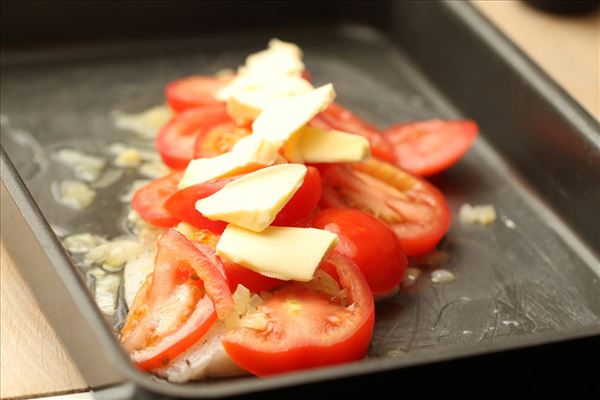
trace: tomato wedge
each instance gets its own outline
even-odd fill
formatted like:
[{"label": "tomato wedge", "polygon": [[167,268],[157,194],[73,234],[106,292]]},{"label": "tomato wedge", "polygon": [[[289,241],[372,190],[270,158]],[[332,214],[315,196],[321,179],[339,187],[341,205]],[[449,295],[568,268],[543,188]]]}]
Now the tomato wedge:
[{"label": "tomato wedge", "polygon": [[474,121],[466,120],[445,121],[441,120],[428,120],[430,121],[412,122],[395,125],[384,131],[385,138],[392,144],[396,158],[396,164],[401,168],[413,174],[421,176],[429,176],[441,172],[456,163],[471,147],[478,134],[478,126]]},{"label": "tomato wedge", "polygon": [[132,359],[140,369],[150,370],[166,365],[172,360],[203,337],[219,316],[223,318],[234,306],[231,293],[223,276],[215,262],[216,257],[208,257],[204,251],[212,251],[206,246],[199,248],[173,229],[169,229],[158,241],[154,272],[138,293],[121,333],[121,340],[124,346],[130,353]]},{"label": "tomato wedge", "polygon": [[334,250],[334,254],[341,254],[350,258],[359,266],[365,277],[374,296],[384,296],[396,290],[403,278],[407,263],[407,259],[399,241],[395,234],[388,225],[371,215],[358,210],[350,209],[326,209],[315,215],[312,221],[312,227],[323,229],[336,233],[339,238],[339,242]]},{"label": "tomato wedge", "polygon": [[424,180],[411,175],[388,163],[375,159],[371,159],[363,163],[330,165],[321,167],[321,172],[324,180],[323,193],[320,204],[322,208],[356,208],[373,215],[387,223],[396,234],[405,253],[409,256],[423,255],[432,250],[445,234],[450,227],[450,215],[447,203],[443,195],[432,185]]},{"label": "tomato wedge", "polygon": [[364,121],[347,109],[336,103],[332,103],[327,109],[315,117],[308,125],[327,130],[338,130],[363,136],[368,139],[371,147],[371,151],[374,156],[386,161],[394,163],[395,159],[393,149],[386,139],[377,128]]},{"label": "tomato wedge", "polygon": [[231,358],[241,367],[257,376],[265,376],[303,369],[349,362],[361,359],[367,351],[373,330],[374,320],[374,302],[366,280],[358,267],[349,258],[338,256],[328,259],[334,266],[339,277],[341,287],[348,290],[349,305],[337,303],[331,300],[330,296],[313,290],[300,283],[295,283],[275,291],[272,296],[260,306],[258,311],[264,313],[268,322],[266,330],[258,330],[247,328],[238,328],[225,334],[223,341],[224,348]]},{"label": "tomato wedge", "polygon": [[172,82],[167,85],[165,93],[168,102],[171,108],[176,112],[180,112],[188,109],[215,105],[221,102],[215,98],[216,93],[231,80],[233,76],[220,77],[208,76],[193,76],[181,79]]},{"label": "tomato wedge", "polygon": [[165,176],[154,180],[140,188],[134,195],[132,201],[132,208],[146,221],[156,226],[165,227],[172,227],[178,223],[180,219],[172,215],[165,207],[165,203],[169,197],[178,191],[178,184],[184,172],[176,171]]},{"label": "tomato wedge", "polygon": [[202,134],[218,124],[229,121],[229,117],[224,105],[214,105],[209,107],[189,109],[178,114],[168,123],[162,128],[157,137],[156,142],[157,149],[160,154],[163,161],[166,165],[174,169],[184,169],[187,165],[194,157],[194,148],[197,136]]},{"label": "tomato wedge", "polygon": [[322,192],[321,176],[317,168],[313,167],[307,167],[307,171],[303,183],[290,200],[278,214],[272,224],[278,226],[288,226],[293,225],[297,222],[308,216],[317,205],[320,199]]},{"label": "tomato wedge", "polygon": [[220,221],[214,221],[204,217],[200,212],[196,210],[195,205],[198,200],[209,196],[220,190],[229,180],[224,179],[190,186],[176,192],[169,197],[164,204],[164,208],[173,216],[178,219],[201,229],[206,229],[217,234],[221,234],[226,227],[227,223]]},{"label": "tomato wedge", "polygon": [[237,125],[233,120],[229,120],[229,121],[221,123],[203,132],[197,136],[194,147],[194,152],[195,158],[212,157],[222,154],[231,150],[235,143],[241,138],[251,134],[251,128]]}]

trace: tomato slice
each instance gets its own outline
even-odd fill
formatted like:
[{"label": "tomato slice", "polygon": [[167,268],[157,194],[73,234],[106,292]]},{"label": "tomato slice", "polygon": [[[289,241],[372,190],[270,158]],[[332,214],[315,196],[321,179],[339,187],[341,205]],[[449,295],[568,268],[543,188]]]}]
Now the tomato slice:
[{"label": "tomato slice", "polygon": [[121,333],[121,340],[124,346],[131,354],[132,359],[140,369],[149,370],[165,365],[203,337],[217,319],[217,316],[224,317],[234,306],[232,297],[226,282],[216,263],[217,259],[210,247],[192,243],[176,231],[170,228],[158,242],[154,271],[137,294]]},{"label": "tomato slice", "polygon": [[334,265],[340,280],[341,287],[348,290],[349,305],[341,304],[332,300],[329,295],[315,291],[300,283],[295,283],[275,291],[272,296],[260,306],[258,311],[264,313],[267,319],[267,329],[259,330],[247,328],[238,328],[225,334],[223,341],[224,348],[234,362],[246,370],[258,376],[265,376],[303,369],[349,362],[361,359],[368,349],[373,330],[374,320],[374,307],[373,298],[367,283],[359,268],[349,258],[337,256],[329,259]]},{"label": "tomato slice", "polygon": [[251,291],[257,293],[270,290],[282,284],[284,281],[277,279],[264,276],[245,267],[229,261],[225,261],[224,264],[225,273],[231,291],[234,292],[238,285],[242,285]]},{"label": "tomato slice", "polygon": [[363,163],[322,166],[323,186],[323,193],[320,204],[322,208],[356,208],[373,215],[384,221],[392,228],[399,240],[405,253],[409,256],[423,255],[432,250],[445,234],[450,227],[450,215],[447,203],[443,195],[432,185],[424,180],[411,175],[388,163],[375,159],[371,159]]},{"label": "tomato slice", "polygon": [[178,191],[178,184],[184,172],[176,171],[165,176],[154,180],[140,188],[134,195],[132,201],[132,208],[146,221],[154,225],[162,227],[170,227],[176,225],[180,220],[169,212],[164,206],[167,199],[176,192]]},{"label": "tomato slice", "polygon": [[195,158],[212,157],[222,154],[231,150],[235,143],[241,138],[251,134],[251,130],[249,127],[239,126],[232,120],[217,125],[205,131],[197,136],[194,147],[194,152]]},{"label": "tomato slice", "polygon": [[180,112],[188,109],[215,105],[221,102],[215,98],[216,93],[232,79],[232,76],[221,77],[207,76],[193,76],[181,79],[169,83],[166,88],[166,98],[171,108],[176,112]]},{"label": "tomato slice", "polygon": [[337,103],[332,103],[326,110],[315,117],[309,124],[310,126],[327,130],[333,129],[355,134],[360,135],[368,139],[371,147],[371,151],[374,156],[386,161],[394,163],[395,159],[393,149],[386,139],[377,128],[361,119],[350,111]]},{"label": "tomato slice", "polygon": [[293,225],[304,218],[308,216],[317,205],[320,199],[322,192],[322,186],[320,172],[314,167],[308,167],[303,183],[290,200],[278,214],[272,224],[278,226],[288,226]]},{"label": "tomato slice", "polygon": [[336,233],[340,239],[333,254],[341,254],[350,258],[359,266],[365,277],[374,296],[383,296],[395,290],[403,279],[407,264],[407,258],[396,235],[387,224],[371,215],[358,210],[350,209],[327,209],[316,214],[312,221],[312,227],[323,229]]},{"label": "tomato slice", "polygon": [[227,223],[220,221],[214,221],[204,217],[200,212],[196,210],[195,205],[198,200],[209,196],[220,190],[229,180],[224,179],[211,182],[204,183],[191,186],[178,191],[168,198],[164,204],[164,208],[173,216],[194,226],[201,229],[207,229],[216,234],[221,234],[226,227]]},{"label": "tomato slice", "polygon": [[[164,274],[165,278],[158,284],[155,278],[148,292],[149,301],[159,301],[172,291],[177,281],[174,276],[170,273],[175,267],[183,265],[192,268],[202,282],[207,294],[215,304],[216,312],[220,318],[224,318],[234,306],[229,288],[221,272],[222,267],[215,265],[216,257],[207,257],[206,252],[198,250],[198,245],[210,252],[215,253],[209,246],[194,243],[188,240],[181,234],[173,229],[168,229],[158,242],[159,250],[156,258],[154,270],[155,274]],[[160,247],[166,250],[161,253]]]},{"label": "tomato slice", "polygon": [[229,117],[224,105],[214,105],[209,107],[189,109],[177,115],[168,123],[164,126],[157,136],[156,143],[157,149],[164,163],[174,169],[184,169],[187,165],[194,157],[194,147],[197,136],[202,134],[218,124],[229,121]]},{"label": "tomato slice", "polygon": [[428,121],[414,122],[395,125],[384,131],[385,138],[392,144],[396,158],[396,164],[401,168],[413,174],[421,176],[429,176],[441,172],[456,163],[470,148],[478,135],[478,126],[474,121],[466,120],[445,121],[441,120],[430,120]]}]

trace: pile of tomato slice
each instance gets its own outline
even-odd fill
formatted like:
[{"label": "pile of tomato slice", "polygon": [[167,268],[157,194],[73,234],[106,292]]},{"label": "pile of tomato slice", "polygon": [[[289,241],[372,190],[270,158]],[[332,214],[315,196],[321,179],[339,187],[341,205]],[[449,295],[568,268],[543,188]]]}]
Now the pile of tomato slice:
[{"label": "pile of tomato slice", "polygon": [[[266,277],[227,260],[220,260],[211,247],[190,241],[173,229],[168,229],[159,241],[154,272],[139,291],[122,332],[122,342],[139,369],[151,370],[164,366],[200,339],[217,320],[233,308],[232,293],[239,283],[254,292],[271,291],[269,299],[261,306],[269,323],[265,332],[247,328],[236,328],[224,335],[223,344],[231,359],[249,372],[261,376],[361,359],[367,350],[374,324],[374,298],[384,297],[396,291],[404,275],[408,256],[421,256],[433,250],[450,227],[450,215],[444,195],[422,177],[439,173],[453,165],[467,152],[477,135],[477,125],[472,121],[447,121],[435,120],[398,124],[382,132],[339,104],[334,103],[311,121],[310,126],[344,131],[363,136],[370,142],[373,157],[366,162],[351,164],[318,164],[309,166],[303,185],[276,217],[274,225],[320,228],[337,233],[341,241],[320,268],[333,277],[348,294],[348,302],[343,304],[301,283],[289,283]],[[180,190],[177,185],[187,164],[194,158],[215,156],[229,150],[238,139],[251,133],[251,127],[237,125],[214,95],[230,78],[199,76],[176,81],[168,85],[165,95],[176,116],[158,133],[156,146],[165,164],[174,170],[169,175],[155,180],[138,190],[131,206],[144,219],[157,227],[172,228],[181,221],[219,236],[227,223],[206,218],[195,209],[196,201],[213,194],[238,176],[219,179]]]}]

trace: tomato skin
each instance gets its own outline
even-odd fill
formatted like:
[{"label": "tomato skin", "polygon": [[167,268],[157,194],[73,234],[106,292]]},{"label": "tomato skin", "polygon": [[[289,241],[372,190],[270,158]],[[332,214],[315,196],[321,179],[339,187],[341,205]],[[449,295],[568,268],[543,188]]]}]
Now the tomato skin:
[{"label": "tomato skin", "polygon": [[241,367],[257,376],[266,376],[304,369],[349,362],[361,359],[368,349],[374,326],[374,302],[367,283],[359,268],[349,258],[339,256],[328,259],[335,267],[342,287],[348,289],[350,306],[336,305],[328,301],[328,296],[311,290],[299,283],[295,283],[275,291],[272,297],[259,308],[259,312],[265,312],[269,321],[268,330],[263,332],[245,328],[239,328],[226,334],[223,340],[223,346],[231,358]]},{"label": "tomato skin", "polygon": [[361,211],[352,209],[332,209],[321,210],[312,220],[312,226],[319,229],[324,229],[338,234],[339,242],[334,250],[334,254],[339,254],[349,257],[358,265],[365,276],[374,296],[378,296],[388,293],[399,285],[403,278],[407,263],[407,258],[396,235],[385,223],[371,215]]},{"label": "tomato skin", "polygon": [[264,291],[269,291],[285,282],[278,279],[267,277],[249,269],[229,261],[224,261],[224,269],[230,289],[233,293],[236,290],[237,286],[241,284],[251,291],[257,293]]},{"label": "tomato skin", "polygon": [[182,177],[183,173],[179,171],[175,171],[165,176],[154,180],[142,187],[134,194],[132,201],[132,208],[146,221],[156,226],[163,227],[170,227],[175,225],[179,222],[178,218],[174,216],[165,208],[164,204],[171,195],[178,191],[178,184]]},{"label": "tomato skin", "polygon": [[159,283],[155,278],[148,292],[149,301],[159,301],[170,293],[176,285],[178,275],[172,272],[182,263],[191,267],[202,281],[206,292],[215,304],[216,312],[220,318],[224,318],[234,306],[229,288],[221,272],[222,267],[214,265],[218,257],[208,257],[206,252],[213,255],[214,251],[209,246],[189,241],[184,236],[174,229],[168,229],[158,241],[159,249],[157,253],[154,270],[154,275],[158,274],[166,276]]},{"label": "tomato skin", "polygon": [[213,221],[203,216],[200,212],[196,210],[195,205],[198,200],[209,196],[220,190],[229,180],[218,180],[216,181],[193,185],[178,191],[168,198],[164,204],[165,209],[167,209],[171,215],[200,229],[207,229],[216,234],[222,234],[228,223],[221,221]]},{"label": "tomato skin", "polygon": [[388,163],[373,158],[364,163],[328,165],[319,167],[323,178],[323,193],[320,203],[321,208],[356,208],[376,216],[388,224],[396,234],[406,255],[411,256],[423,255],[434,249],[450,227],[450,213],[446,200],[440,191],[427,181],[409,174]]},{"label": "tomato skin", "polygon": [[169,344],[163,344],[157,348],[150,348],[132,353],[132,360],[139,369],[147,371],[167,365],[172,360],[199,341],[204,336],[217,320],[217,316],[212,301],[205,295],[198,303],[195,310],[185,323],[169,339]]},{"label": "tomato skin", "polygon": [[317,205],[321,197],[322,189],[321,177],[317,168],[308,166],[303,183],[290,200],[278,214],[272,224],[276,226],[291,226],[308,216]]},{"label": "tomato skin", "polygon": [[166,87],[165,94],[170,107],[177,112],[181,112],[191,108],[194,108],[217,105],[221,102],[215,98],[216,93],[232,79],[232,77],[196,76],[191,76],[186,78],[180,79],[169,83]]},{"label": "tomato skin", "polygon": [[224,318],[234,307],[233,299],[222,272],[222,265],[213,250],[208,246],[197,243],[193,243],[174,230],[169,228],[158,241],[154,270],[138,292],[121,333],[121,341],[138,368],[145,370],[151,370],[165,365],[202,338],[219,317]]},{"label": "tomato skin", "polygon": [[336,103],[332,103],[326,110],[315,117],[309,124],[310,126],[327,130],[338,130],[363,136],[368,139],[371,147],[372,155],[383,160],[390,162],[395,162],[395,156],[392,148],[385,138],[377,128],[358,117],[349,110]]},{"label": "tomato skin", "polygon": [[462,120],[446,121],[440,120],[423,121],[398,124],[387,129],[384,133],[387,140],[392,144],[396,158],[396,164],[401,168],[413,174],[420,176],[430,176],[441,172],[458,162],[470,148],[478,135],[478,125],[472,120]]},{"label": "tomato skin", "polygon": [[171,168],[176,169],[185,169],[187,165],[194,157],[194,148],[197,136],[219,124],[228,121],[229,117],[227,113],[224,105],[214,105],[201,108],[196,108],[188,109],[173,117],[173,119],[162,128],[156,139],[156,146],[164,163]]}]

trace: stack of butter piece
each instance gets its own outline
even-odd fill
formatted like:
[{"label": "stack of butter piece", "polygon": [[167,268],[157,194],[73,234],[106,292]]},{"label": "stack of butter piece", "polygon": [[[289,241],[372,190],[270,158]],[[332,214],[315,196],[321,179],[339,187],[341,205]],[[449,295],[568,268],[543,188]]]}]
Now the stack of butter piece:
[{"label": "stack of butter piece", "polygon": [[370,156],[369,143],[364,137],[338,131],[327,131],[307,126],[308,122],[329,106],[336,96],[332,83],[316,88],[301,77],[304,71],[301,50],[295,45],[274,39],[270,41],[268,49],[248,56],[244,66],[240,67],[236,78],[216,94],[219,99],[227,102],[228,113],[239,122],[252,122],[252,134],[239,140],[231,151],[215,157],[196,159],[189,164],[179,185],[183,188],[215,179],[253,171],[229,183],[216,193],[197,202],[196,209],[209,219],[229,222],[218,243],[216,249],[218,255],[263,275],[284,280],[309,281],[321,262],[338,242],[337,235],[321,229],[270,226],[274,219],[301,186],[307,171],[306,163],[361,162]]}]

